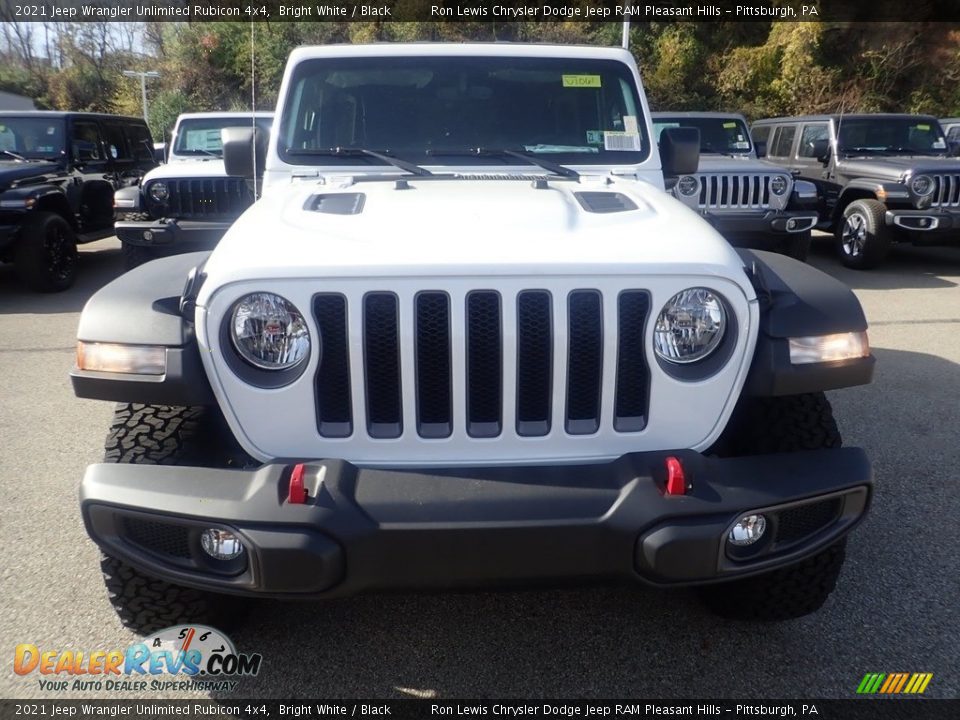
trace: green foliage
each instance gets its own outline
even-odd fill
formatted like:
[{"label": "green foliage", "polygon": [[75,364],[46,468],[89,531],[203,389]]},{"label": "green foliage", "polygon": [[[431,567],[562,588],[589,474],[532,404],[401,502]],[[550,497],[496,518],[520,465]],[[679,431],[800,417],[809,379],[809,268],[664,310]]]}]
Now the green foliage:
[{"label": "green foliage", "polygon": [[[633,23],[629,45],[640,67],[653,109],[741,111],[752,117],[827,111],[912,111],[944,116],[960,116],[960,25],[941,23],[700,22],[674,23]],[[137,115],[142,113],[139,81],[121,76],[122,69],[159,70],[161,78],[148,81],[151,128],[157,138],[165,137],[179,112],[249,108],[254,98],[258,109],[275,107],[287,57],[293,48],[307,44],[434,41],[444,42],[497,41],[545,42],[619,46],[622,24],[609,22],[363,22],[202,23],[145,23],[143,48],[121,47],[116,31],[101,23],[58,23],[59,34],[47,52],[56,54],[56,63],[23,57],[25,44],[17,37],[0,46],[0,88],[32,97],[38,105],[61,109],[117,111]],[[395,0],[396,11],[423,6],[429,0]]]}]

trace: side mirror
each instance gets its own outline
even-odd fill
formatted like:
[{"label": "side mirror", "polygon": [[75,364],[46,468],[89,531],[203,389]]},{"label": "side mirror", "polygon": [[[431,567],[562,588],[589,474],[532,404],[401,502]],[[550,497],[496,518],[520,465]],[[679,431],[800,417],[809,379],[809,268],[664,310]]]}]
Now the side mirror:
[{"label": "side mirror", "polygon": [[812,155],[820,162],[825,166],[829,161],[831,149],[828,139],[823,138],[813,141]]},{"label": "side mirror", "polygon": [[691,175],[697,172],[699,164],[700,134],[698,129],[690,127],[673,127],[664,129],[660,135],[659,149],[663,172],[665,179],[676,178],[683,175]]},{"label": "side mirror", "polygon": [[255,180],[255,174],[262,173],[266,155],[267,135],[258,127],[243,127],[239,128],[225,128],[221,130],[222,149],[226,175],[242,177],[248,180]]},{"label": "side mirror", "polygon": [[755,141],[754,145],[756,152],[758,158],[763,158],[767,156],[767,145],[766,141]]}]

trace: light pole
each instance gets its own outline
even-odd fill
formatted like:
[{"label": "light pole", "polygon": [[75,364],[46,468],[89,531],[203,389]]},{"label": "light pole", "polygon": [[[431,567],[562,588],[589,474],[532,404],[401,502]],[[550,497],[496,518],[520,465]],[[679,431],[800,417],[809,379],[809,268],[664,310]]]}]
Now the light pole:
[{"label": "light pole", "polygon": [[146,78],[160,78],[160,73],[156,71],[139,71],[123,70],[122,75],[129,77],[139,77],[141,81],[142,101],[143,115],[145,122],[148,122],[148,111],[146,87]]}]

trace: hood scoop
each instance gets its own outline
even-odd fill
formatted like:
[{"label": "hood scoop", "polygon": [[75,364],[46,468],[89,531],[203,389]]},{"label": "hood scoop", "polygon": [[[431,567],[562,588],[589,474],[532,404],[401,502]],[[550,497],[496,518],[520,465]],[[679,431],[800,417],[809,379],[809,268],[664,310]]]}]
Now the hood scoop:
[{"label": "hood scoop", "polygon": [[612,192],[589,191],[587,192],[574,192],[573,194],[583,209],[588,212],[601,214],[625,212],[639,209],[632,199],[622,193]]},{"label": "hood scoop", "polygon": [[310,195],[302,208],[306,211],[338,215],[356,215],[362,213],[365,202],[365,193],[330,193]]}]

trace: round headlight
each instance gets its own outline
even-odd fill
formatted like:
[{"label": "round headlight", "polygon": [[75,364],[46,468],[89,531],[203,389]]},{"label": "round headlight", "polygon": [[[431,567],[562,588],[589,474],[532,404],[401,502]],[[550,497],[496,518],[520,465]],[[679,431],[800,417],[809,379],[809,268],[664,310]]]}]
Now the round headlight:
[{"label": "round headlight", "polygon": [[695,362],[706,357],[716,349],[723,337],[726,321],[724,305],[717,294],[705,288],[690,288],[677,293],[665,305],[657,319],[654,332],[654,348],[657,355],[668,362],[681,364]]},{"label": "round headlight", "polygon": [[310,349],[310,339],[308,327],[304,318],[297,308],[283,297],[270,293],[262,292],[246,295],[235,304],[231,319],[231,336],[234,346],[241,357],[253,366],[267,370],[282,370],[291,368],[304,361],[308,357]]},{"label": "round headlight", "polygon": [[781,196],[786,192],[788,185],[788,181],[786,177],[777,175],[773,177],[770,182],[770,190],[774,195]]},{"label": "round headlight", "polygon": [[169,196],[169,190],[166,184],[162,182],[155,182],[150,185],[149,194],[152,199],[157,202],[165,202]]},{"label": "round headlight", "polygon": [[678,181],[676,186],[679,193],[685,196],[691,196],[695,194],[699,191],[699,182],[696,177],[690,176],[682,176]]},{"label": "round headlight", "polygon": [[922,175],[918,175],[912,179],[910,187],[914,194],[921,196],[925,196],[933,192],[934,188],[934,181],[930,176]]}]

